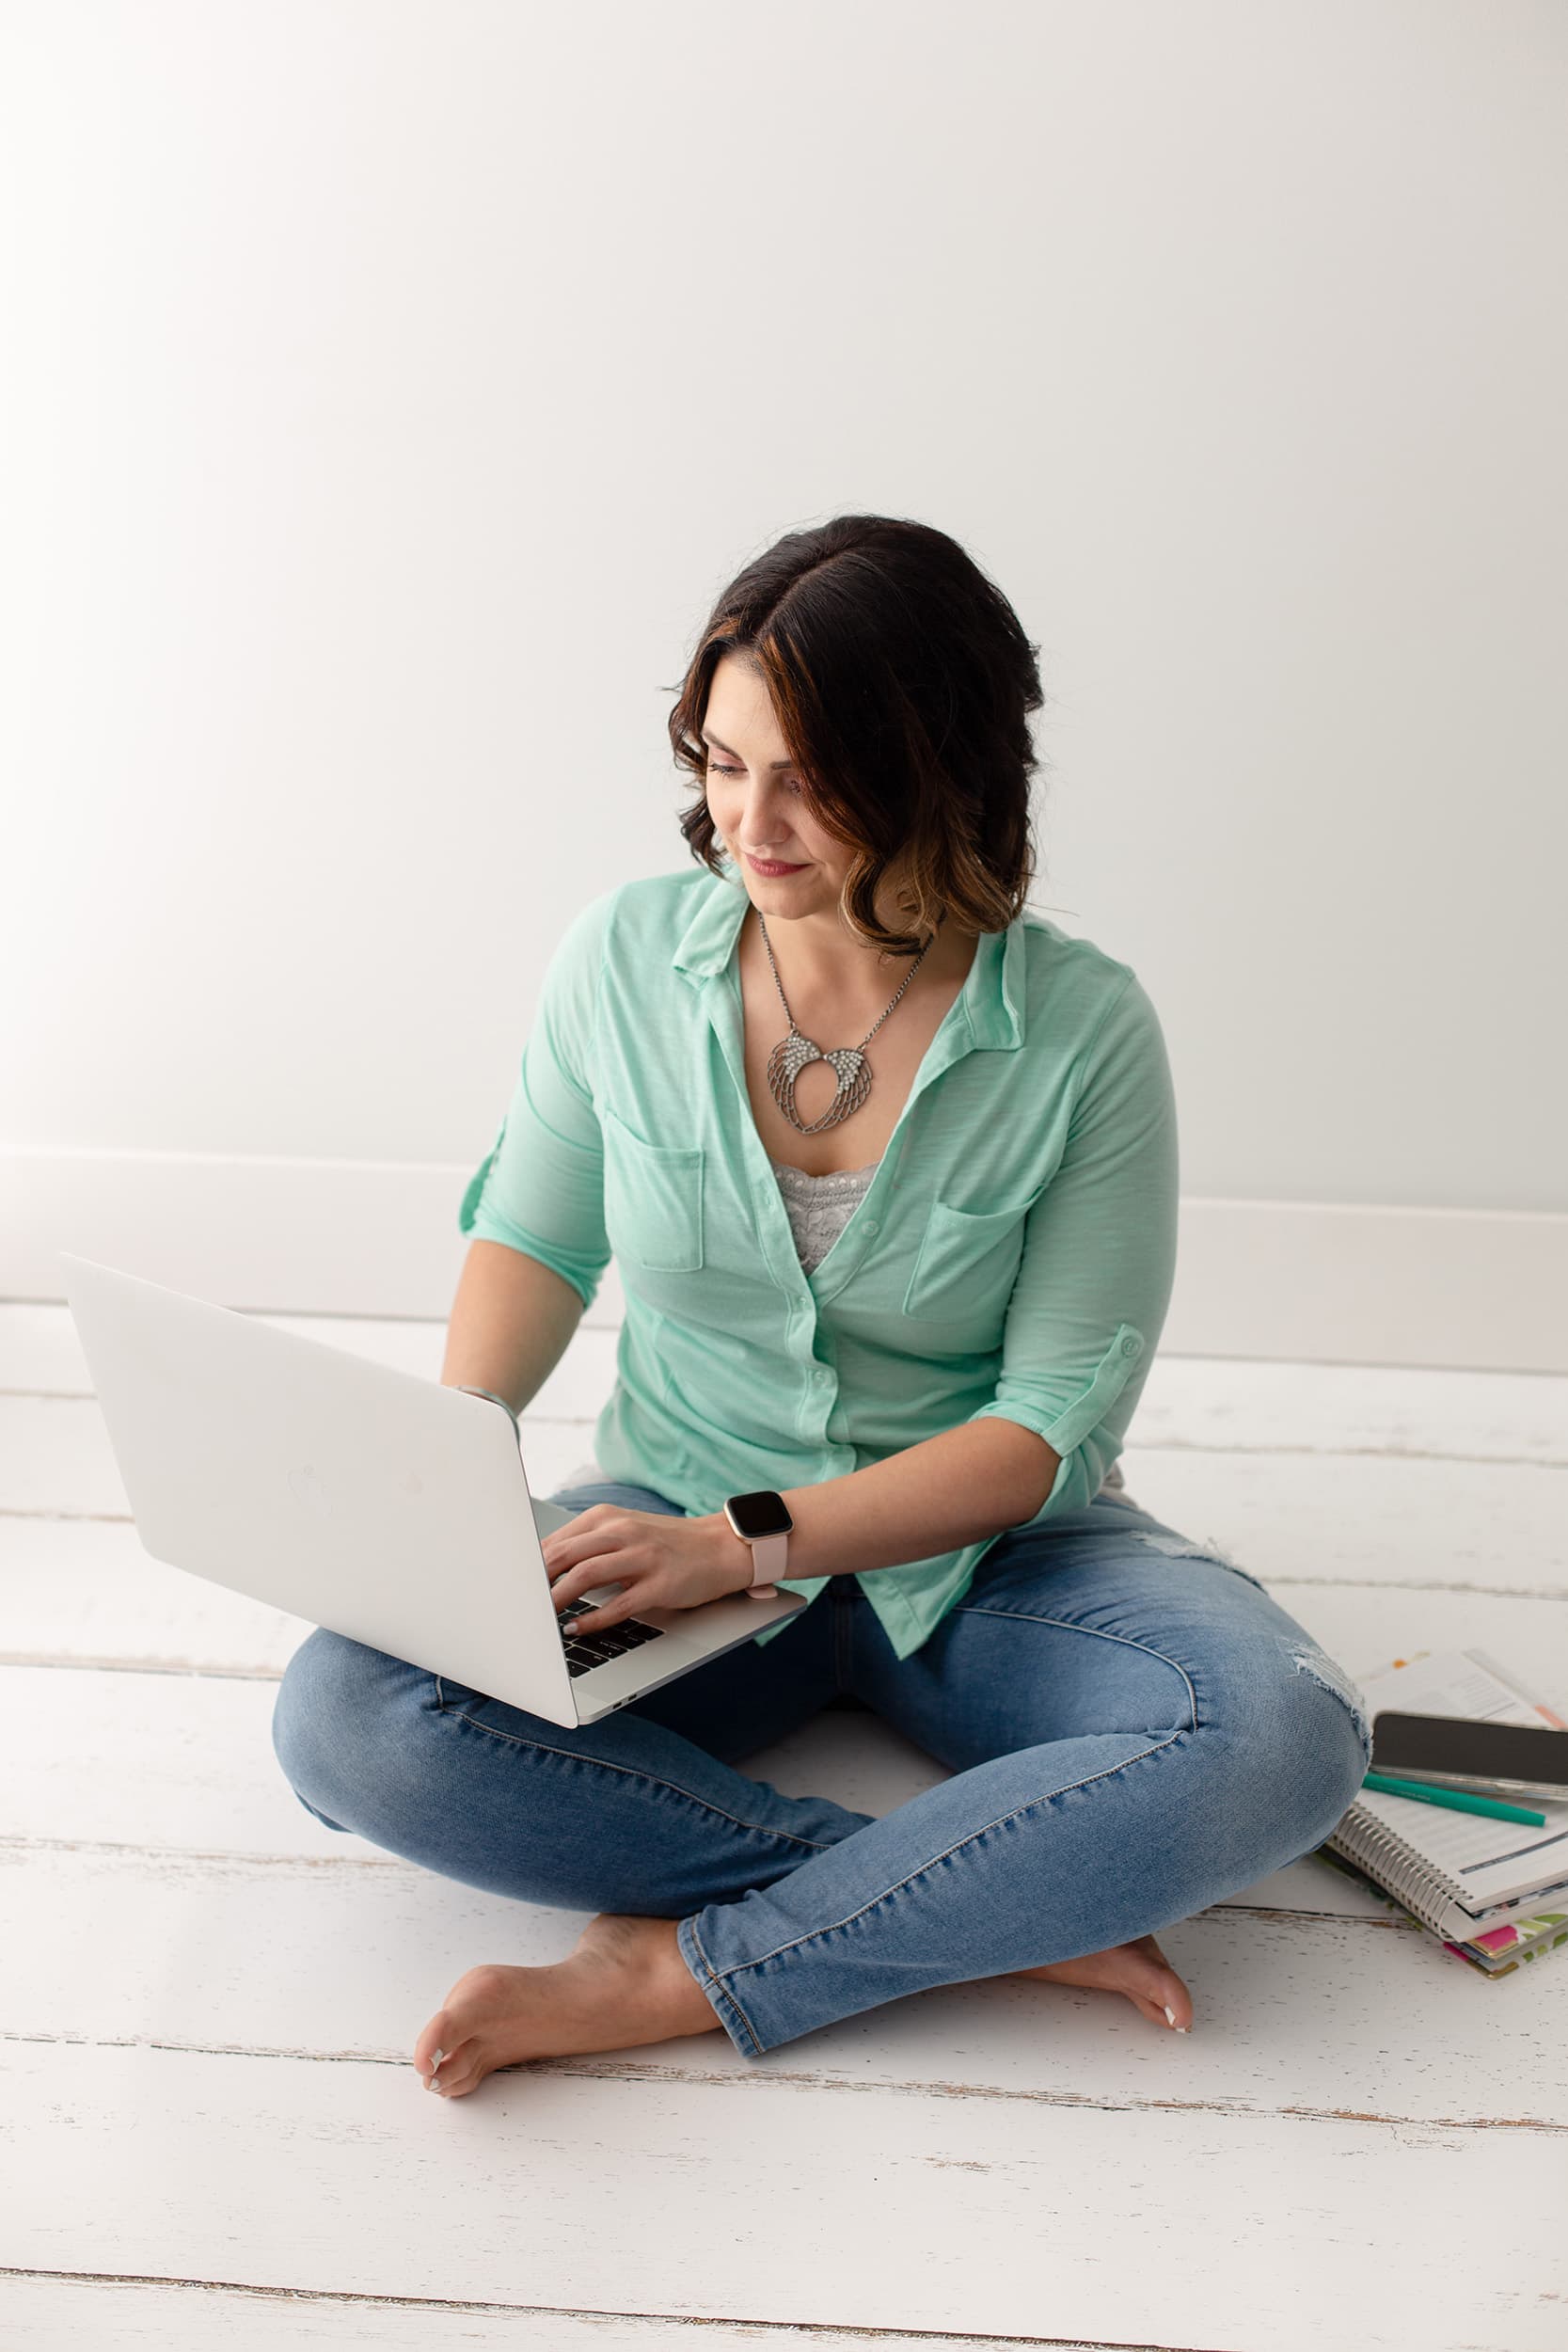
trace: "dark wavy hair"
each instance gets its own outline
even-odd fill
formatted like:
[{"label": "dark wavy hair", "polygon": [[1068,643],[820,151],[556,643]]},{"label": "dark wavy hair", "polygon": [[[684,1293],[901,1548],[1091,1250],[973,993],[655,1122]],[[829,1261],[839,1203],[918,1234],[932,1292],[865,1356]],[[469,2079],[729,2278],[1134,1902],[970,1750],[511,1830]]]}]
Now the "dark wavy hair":
[{"label": "dark wavy hair", "polygon": [[[761,671],[812,818],[856,852],[840,895],[844,919],[863,941],[891,955],[914,955],[942,915],[981,933],[1005,930],[1022,911],[1035,872],[1029,783],[1037,763],[1027,720],[1043,703],[1037,655],[1008,600],[953,538],[927,525],[873,515],[848,515],[785,535],[746,565],[717,598],[668,721],[674,759],[695,778],[696,799],[678,820],[694,860],[723,872],[706,797],[707,748],[700,739],[715,668],[730,653]],[[885,929],[875,911],[883,878],[896,862],[908,861],[907,886],[899,894],[911,931]]]}]

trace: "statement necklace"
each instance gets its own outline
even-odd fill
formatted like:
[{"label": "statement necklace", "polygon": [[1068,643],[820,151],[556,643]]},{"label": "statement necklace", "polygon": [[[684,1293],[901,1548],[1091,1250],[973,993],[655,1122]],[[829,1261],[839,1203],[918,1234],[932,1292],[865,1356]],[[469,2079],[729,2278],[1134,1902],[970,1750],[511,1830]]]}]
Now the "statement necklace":
[{"label": "statement necklace", "polygon": [[[783,1114],[799,1132],[809,1136],[840,1122],[863,1105],[869,1094],[873,1073],[863,1049],[895,1007],[935,939],[935,931],[918,954],[887,1008],[858,1045],[825,1051],[802,1034],[796,1025],[777,971],[764,918],[758,909],[758,921],[772,973],[790,1025],[787,1035],[772,1048],[767,1071],[770,1090]],[[795,1085],[800,1071],[816,1060],[825,1060],[834,1071],[838,1087],[827,1112],[808,1125],[800,1119],[795,1103]]]}]

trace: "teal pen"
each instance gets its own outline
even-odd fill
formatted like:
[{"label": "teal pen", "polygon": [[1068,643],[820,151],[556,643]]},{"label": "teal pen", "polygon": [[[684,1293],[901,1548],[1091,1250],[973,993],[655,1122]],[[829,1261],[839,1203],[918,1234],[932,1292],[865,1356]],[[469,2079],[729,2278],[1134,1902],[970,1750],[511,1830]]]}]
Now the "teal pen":
[{"label": "teal pen", "polygon": [[1447,1789],[1368,1772],[1363,1786],[1375,1790],[1406,1796],[1429,1803],[1481,1814],[1493,1818],[1534,1825],[1545,1825],[1544,1814],[1465,1792]]}]

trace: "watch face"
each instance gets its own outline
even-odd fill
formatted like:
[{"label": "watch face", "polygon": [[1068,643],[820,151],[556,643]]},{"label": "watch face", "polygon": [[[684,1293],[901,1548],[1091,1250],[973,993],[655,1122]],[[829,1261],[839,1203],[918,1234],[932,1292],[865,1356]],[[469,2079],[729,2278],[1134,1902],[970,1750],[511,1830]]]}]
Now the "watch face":
[{"label": "watch face", "polygon": [[794,1523],[781,1495],[771,1489],[727,1498],[726,1511],[737,1534],[749,1540],[792,1532]]}]

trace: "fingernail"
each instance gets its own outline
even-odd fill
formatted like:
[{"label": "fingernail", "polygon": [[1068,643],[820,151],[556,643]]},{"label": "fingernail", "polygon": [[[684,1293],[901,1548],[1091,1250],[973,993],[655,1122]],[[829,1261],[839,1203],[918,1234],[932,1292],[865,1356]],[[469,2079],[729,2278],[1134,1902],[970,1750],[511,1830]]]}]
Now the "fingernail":
[{"label": "fingernail", "polygon": [[1176,2031],[1185,2033],[1190,2029],[1186,2027],[1177,2026],[1174,2010],[1166,2004],[1164,2010],[1167,2022]]}]

